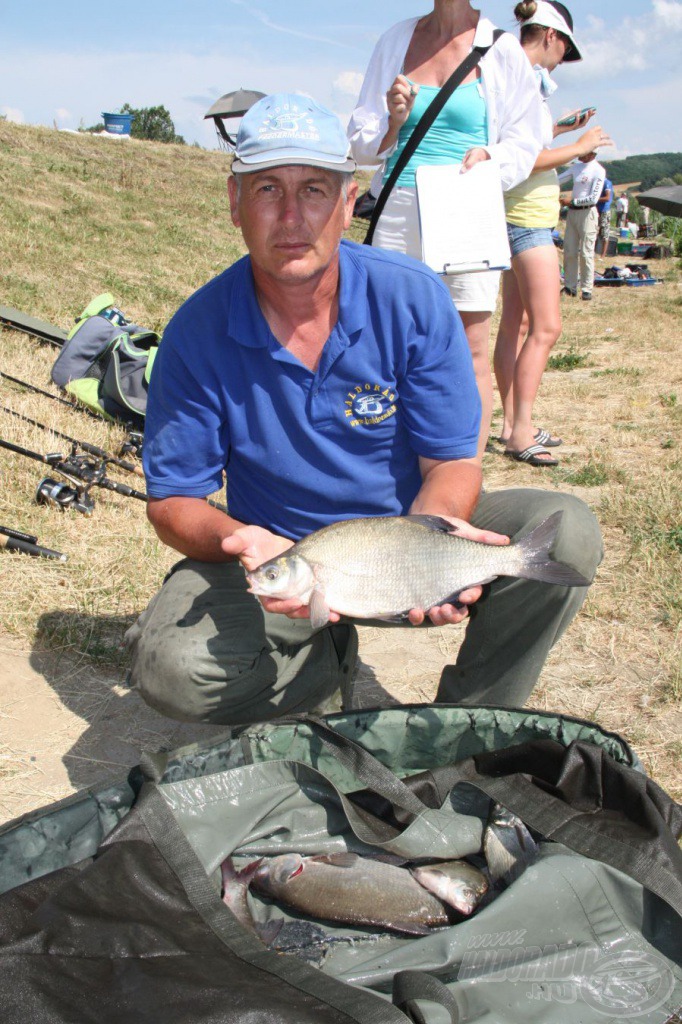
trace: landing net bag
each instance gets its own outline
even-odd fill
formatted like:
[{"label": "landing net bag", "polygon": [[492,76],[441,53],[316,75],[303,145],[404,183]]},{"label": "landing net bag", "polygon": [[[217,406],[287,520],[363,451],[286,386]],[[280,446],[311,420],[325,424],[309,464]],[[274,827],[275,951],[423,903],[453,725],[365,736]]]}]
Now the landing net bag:
[{"label": "landing net bag", "polygon": [[[589,722],[526,710],[432,705],[367,710],[317,719],[305,717],[253,727],[237,736],[147,757],[120,785],[76,797],[8,824],[0,836],[0,1019],[4,1022],[168,1022],[172,1024],[351,1022],[450,1022],[576,1024],[667,1021],[682,1002],[682,854],[676,841],[682,832],[682,810],[644,772],[627,742]],[[315,921],[314,926],[266,898],[249,894],[249,913],[261,924],[284,918],[287,940],[268,947],[222,903],[220,864],[229,855],[238,866],[280,854],[387,853],[412,861],[479,857],[491,801],[502,803],[542,837],[537,858],[512,884],[466,920],[418,937]]]}]

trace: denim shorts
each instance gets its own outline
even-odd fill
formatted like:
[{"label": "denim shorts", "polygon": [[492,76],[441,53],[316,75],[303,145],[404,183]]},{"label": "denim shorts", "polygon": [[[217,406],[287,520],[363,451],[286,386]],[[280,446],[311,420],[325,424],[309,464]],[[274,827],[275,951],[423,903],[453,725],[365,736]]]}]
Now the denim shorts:
[{"label": "denim shorts", "polygon": [[551,229],[547,228],[531,228],[521,227],[507,222],[507,233],[512,257],[513,257],[528,249],[554,244]]}]

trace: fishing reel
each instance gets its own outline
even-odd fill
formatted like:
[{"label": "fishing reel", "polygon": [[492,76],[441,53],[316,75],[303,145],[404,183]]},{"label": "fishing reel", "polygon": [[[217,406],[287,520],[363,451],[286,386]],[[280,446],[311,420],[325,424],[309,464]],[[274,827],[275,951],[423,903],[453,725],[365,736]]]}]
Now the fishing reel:
[{"label": "fishing reel", "polygon": [[63,510],[72,509],[85,515],[91,515],[94,510],[95,503],[86,488],[81,489],[46,476],[39,484],[35,496],[36,503],[59,508]]},{"label": "fishing reel", "polygon": [[143,436],[142,432],[130,431],[126,439],[121,446],[118,456],[129,455],[140,458],[142,456],[143,440]]}]

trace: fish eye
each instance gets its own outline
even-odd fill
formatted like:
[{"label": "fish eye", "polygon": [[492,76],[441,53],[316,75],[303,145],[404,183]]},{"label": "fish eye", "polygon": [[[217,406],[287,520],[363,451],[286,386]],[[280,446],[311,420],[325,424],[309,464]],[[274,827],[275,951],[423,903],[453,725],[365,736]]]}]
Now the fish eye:
[{"label": "fish eye", "polygon": [[279,577],[280,571],[276,566],[272,566],[267,569],[264,574],[266,579],[270,581],[274,581]]}]

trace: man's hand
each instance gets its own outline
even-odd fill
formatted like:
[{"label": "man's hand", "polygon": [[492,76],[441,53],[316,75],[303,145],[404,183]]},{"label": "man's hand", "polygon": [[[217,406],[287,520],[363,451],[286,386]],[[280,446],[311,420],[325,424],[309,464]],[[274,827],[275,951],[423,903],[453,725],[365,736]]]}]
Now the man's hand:
[{"label": "man's hand", "polygon": [[[222,541],[221,547],[224,553],[238,558],[248,573],[264,562],[276,557],[294,545],[293,541],[275,534],[261,527],[251,525],[240,527]],[[283,614],[291,618],[309,618],[309,608],[297,598],[283,599],[257,595],[265,610],[272,613]],[[330,615],[330,622],[338,622],[341,616],[333,612]]]},{"label": "man's hand", "polygon": [[[435,626],[460,623],[468,614],[468,605],[474,604],[480,597],[482,593],[482,587],[478,585],[462,591],[457,598],[457,604],[444,604],[427,610],[419,609],[410,610],[408,617],[411,624],[417,626],[422,624],[427,616]],[[454,526],[458,535],[465,539],[491,544],[506,545],[510,543],[509,537],[490,531],[477,529],[463,520],[447,516],[440,516]]]},{"label": "man's hand", "polygon": [[293,541],[275,534],[263,528],[257,526],[247,525],[237,529],[229,536],[224,538],[221,543],[221,547],[224,553],[238,558],[247,571],[251,571],[264,562],[276,557],[293,545]]}]

